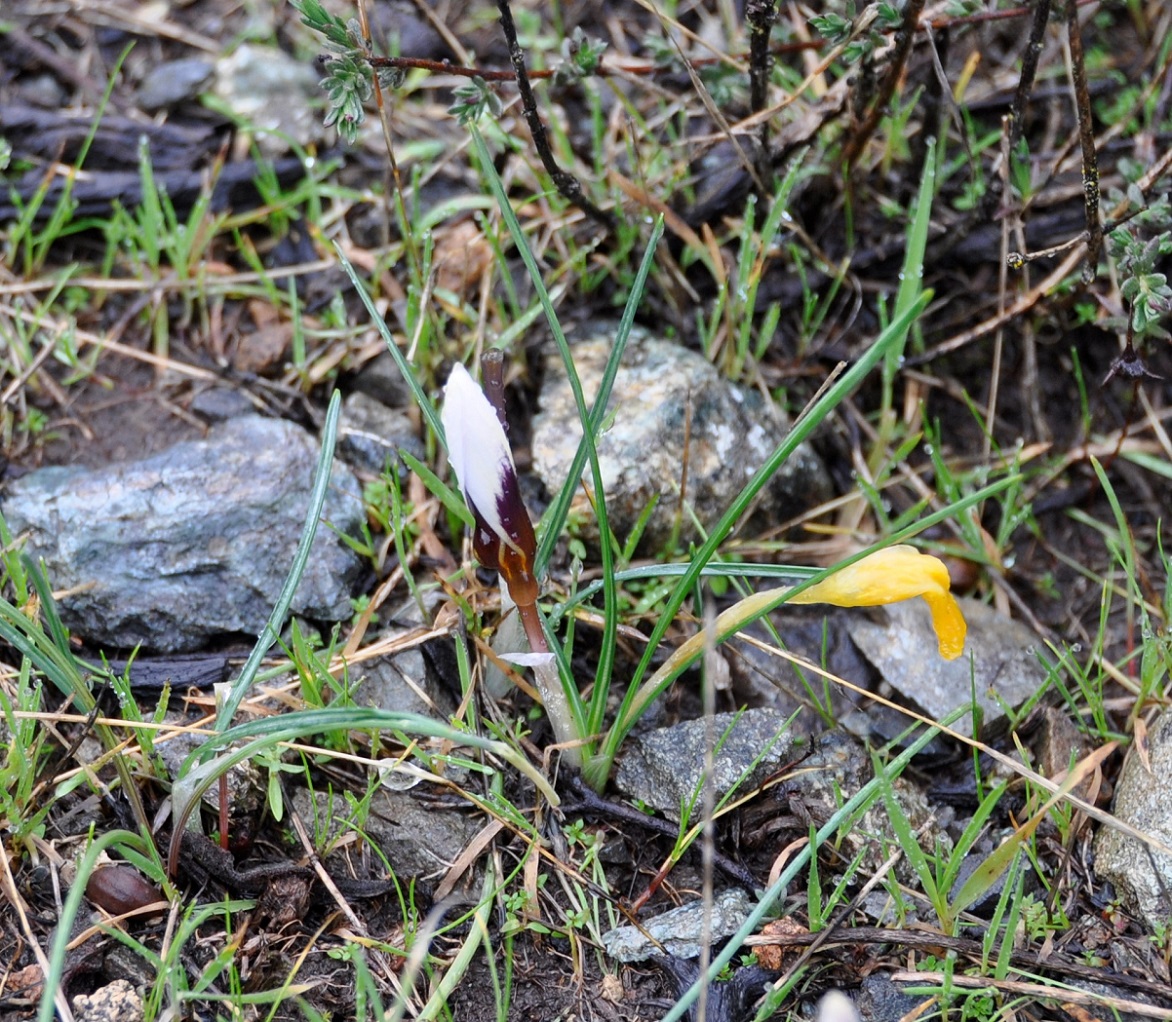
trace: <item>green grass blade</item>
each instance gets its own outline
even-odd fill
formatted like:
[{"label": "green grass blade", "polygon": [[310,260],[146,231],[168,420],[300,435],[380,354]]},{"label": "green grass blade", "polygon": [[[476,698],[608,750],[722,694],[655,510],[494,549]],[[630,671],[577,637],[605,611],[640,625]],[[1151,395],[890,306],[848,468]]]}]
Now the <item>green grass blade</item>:
[{"label": "green grass blade", "polygon": [[224,731],[230,724],[240,703],[252,685],[264,657],[278,638],[309,558],[330,483],[341,403],[341,392],[335,391],[331,398],[322,432],[321,449],[303,531],[288,575],[267,622],[242,671],[232,686],[217,715],[215,725],[216,731]]},{"label": "green grass blade", "polygon": [[406,450],[402,448],[398,453],[405,464],[420,477],[428,491],[438,498],[446,510],[458,518],[470,529],[475,528],[475,519],[462,496],[443,482],[429,467]]},{"label": "green grass blade", "polygon": [[[931,298],[930,292],[926,292],[899,316],[894,319],[862,357],[831,386],[808,412],[799,419],[785,439],[753,476],[716,525],[705,543],[699,548],[666,604],[650,637],[643,657],[632,678],[617,717],[620,722],[625,718],[656,652],[677,612],[695,585],[703,569],[743,515],[754,498],[799,446],[846,396],[857,387],[893,343],[897,343]],[[622,736],[613,726],[606,739],[601,754],[604,761],[592,771],[591,783],[602,783],[606,779],[597,775],[604,770],[608,772]]]},{"label": "green grass blade", "polygon": [[[924,167],[912,220],[909,230],[904,262],[900,274],[900,284],[895,303],[894,316],[897,321],[917,300],[922,292],[923,263],[929,231],[936,178],[935,140],[929,140],[924,157]],[[888,348],[884,361],[884,396],[890,398],[892,384],[902,362],[911,323],[895,343]]]},{"label": "green grass blade", "polygon": [[51,587],[40,565],[26,556],[23,560],[27,577],[31,581],[40,601],[41,614],[45,621],[53,647],[61,651],[69,651],[70,647],[68,633],[61,620]]},{"label": "green grass blade", "polygon": [[[663,234],[664,223],[661,215],[656,220],[616,332],[614,344],[609,357],[591,410],[590,425],[595,438],[604,419],[611,392],[648,277],[653,266],[656,247]],[[536,574],[543,575],[566,521],[576,488],[576,482],[581,477],[587,458],[587,447],[584,439],[579,446],[567,475],[567,479],[541,522],[542,531],[535,562]]]},{"label": "green grass blade", "polygon": [[439,414],[430,398],[418,381],[410,365],[396,344],[389,328],[375,305],[369,293],[339,245],[335,242],[335,250],[341,264],[366,309],[372,323],[377,329],[421,411],[435,435],[446,448],[445,436]]},{"label": "green grass blade", "polygon": [[[812,854],[836,833],[840,826],[858,810],[877,796],[880,783],[879,778],[874,778],[864,786],[851,798],[818,830],[815,843],[806,843],[771,886],[763,894],[757,906],[733,936],[729,939],[720,953],[715,955],[706,972],[695,980],[691,986],[664,1017],[662,1022],[677,1022],[684,1017],[698,996],[702,986],[714,984],[723,970],[741,951],[744,940],[756,931],[772,910],[775,904],[807,864]],[[929,727],[886,767],[883,773],[888,779],[897,777],[917,753],[921,750],[940,732],[938,727]],[[943,722],[946,726],[958,717],[957,712]]]},{"label": "green grass blade", "polygon": [[[921,884],[925,896],[939,915],[941,907],[936,872],[920,844],[914,827],[898,801],[890,778],[886,775],[877,759],[872,754],[875,777],[880,783],[880,790],[887,816],[896,840],[906,860],[910,864]],[[951,920],[940,917],[939,921],[947,936],[952,936]]]},{"label": "green grass blade", "polygon": [[[393,712],[372,707],[350,706],[296,712],[245,722],[215,735],[188,756],[181,767],[180,774],[199,771],[200,794],[224,770],[279,742],[296,740],[306,735],[341,730],[372,730],[399,731],[478,749],[496,756],[526,775],[554,807],[561,802],[545,778],[525,757],[505,742],[482,737],[433,718],[405,712]],[[218,749],[228,747],[239,740],[249,742],[214,761],[215,771],[208,770],[213,764],[207,758]]]}]

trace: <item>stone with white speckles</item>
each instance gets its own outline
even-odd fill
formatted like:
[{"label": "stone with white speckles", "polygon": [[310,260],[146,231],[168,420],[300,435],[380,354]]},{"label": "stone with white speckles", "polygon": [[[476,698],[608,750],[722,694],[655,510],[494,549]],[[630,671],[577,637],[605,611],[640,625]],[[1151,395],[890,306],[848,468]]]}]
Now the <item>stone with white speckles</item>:
[{"label": "stone with white speckles", "polygon": [[[1166,782],[1172,770],[1172,712],[1165,710],[1148,729],[1141,754],[1138,744],[1130,750],[1116,788],[1113,815],[1135,831],[1149,836],[1166,848],[1172,844],[1172,790]],[[1172,914],[1172,855],[1115,828],[1104,826],[1095,841],[1096,871],[1100,879],[1111,881],[1129,907],[1144,919],[1153,932],[1168,926]]]},{"label": "stone with white speckles", "polygon": [[[597,443],[608,515],[615,533],[624,541],[653,497],[659,501],[644,533],[641,548],[653,553],[669,541],[678,518],[683,542],[695,537],[693,513],[706,530],[714,526],[744,485],[784,438],[790,425],[779,410],[769,406],[757,392],[744,390],[729,382],[702,356],[637,328],[633,331],[608,404],[611,421]],[[558,355],[550,357],[539,413],[533,421],[533,468],[552,493],[564,483],[581,436],[573,395]],[[756,510],[759,518],[776,524],[819,503],[829,494],[829,480],[814,451],[803,443],[760,495]],[[613,342],[614,326],[604,327],[571,348],[588,403],[597,392]],[[586,540],[597,539],[595,519],[585,493],[579,488],[572,511]],[[592,492],[594,487],[588,466],[584,477]],[[681,516],[681,488],[687,507]]]}]

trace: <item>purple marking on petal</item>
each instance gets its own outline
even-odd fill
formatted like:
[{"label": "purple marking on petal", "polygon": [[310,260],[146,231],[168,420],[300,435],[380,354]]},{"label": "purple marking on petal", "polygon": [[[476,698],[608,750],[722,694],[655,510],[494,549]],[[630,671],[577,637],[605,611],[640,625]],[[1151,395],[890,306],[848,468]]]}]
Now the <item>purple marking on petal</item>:
[{"label": "purple marking on petal", "polygon": [[496,504],[497,514],[504,528],[508,541],[522,552],[530,561],[535,554],[536,546],[534,531],[520,492],[519,482],[512,464],[502,467],[501,488]]}]

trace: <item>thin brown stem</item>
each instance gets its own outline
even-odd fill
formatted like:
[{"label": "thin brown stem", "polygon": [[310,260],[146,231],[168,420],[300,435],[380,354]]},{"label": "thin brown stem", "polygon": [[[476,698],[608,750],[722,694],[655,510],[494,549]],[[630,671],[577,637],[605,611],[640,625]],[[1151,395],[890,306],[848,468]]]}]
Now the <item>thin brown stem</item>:
[{"label": "thin brown stem", "polygon": [[1099,214],[1100,185],[1089,92],[1077,5],[1069,2],[1067,12],[1068,36],[1082,156],[1082,170],[1085,212],[1087,228],[1087,252],[1082,277],[1084,283],[1090,283],[1096,274],[1103,237],[1103,232]]},{"label": "thin brown stem", "polygon": [[1009,148],[1011,156],[1022,135],[1024,124],[1024,112],[1036,75],[1040,55],[1043,47],[1045,30],[1051,10],[1051,0],[1035,0],[1034,14],[1026,47],[1022,57],[1022,68],[1009,113]]},{"label": "thin brown stem", "polygon": [[769,47],[769,36],[776,17],[776,0],[747,0],[745,7],[745,19],[748,29],[750,45],[750,98],[752,112],[756,113],[763,109],[767,102],[769,75],[773,63]]},{"label": "thin brown stem", "polygon": [[925,5],[925,0],[908,0],[903,13],[903,20],[896,34],[889,66],[873,103],[864,121],[852,135],[845,146],[843,157],[845,166],[849,170],[857,160],[877,128],[894,94],[910,53],[919,24],[919,19]]},{"label": "thin brown stem", "polygon": [[496,0],[501,23],[508,47],[522,104],[523,112],[540,159],[560,194],[597,222],[609,230],[614,228],[616,222],[613,214],[603,211],[585,196],[577,179],[558,165],[552,153],[544,126],[537,111],[536,101],[525,66],[524,53],[519,43],[508,0]]},{"label": "thin brown stem", "polygon": [[535,604],[517,605],[517,610],[524,628],[532,653],[545,653],[549,651],[537,609]]}]

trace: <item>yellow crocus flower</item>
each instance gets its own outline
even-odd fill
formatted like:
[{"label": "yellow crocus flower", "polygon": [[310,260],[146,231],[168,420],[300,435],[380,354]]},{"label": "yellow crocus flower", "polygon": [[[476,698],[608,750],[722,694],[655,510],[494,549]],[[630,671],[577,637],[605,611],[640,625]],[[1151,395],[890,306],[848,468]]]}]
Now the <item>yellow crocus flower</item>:
[{"label": "yellow crocus flower", "polygon": [[939,558],[925,554],[908,545],[896,545],[885,548],[865,557],[790,598],[787,602],[801,604],[827,603],[843,607],[875,606],[888,604],[921,596],[929,606],[941,656],[951,661],[963,653],[967,627],[959,605],[950,591],[950,580],[946,566]]},{"label": "yellow crocus flower", "polygon": [[951,593],[947,569],[941,560],[907,545],[895,545],[872,553],[797,594],[788,595],[792,587],[773,588],[751,594],[718,615],[712,625],[696,633],[679,646],[641,688],[617,726],[628,727],[644,712],[648,703],[667,683],[693,662],[709,644],[723,641],[760,615],[785,603],[806,604],[826,603],[846,607],[886,605],[915,597],[923,597],[930,608],[940,655],[947,660],[954,660],[963,653],[967,627],[958,603]]}]

